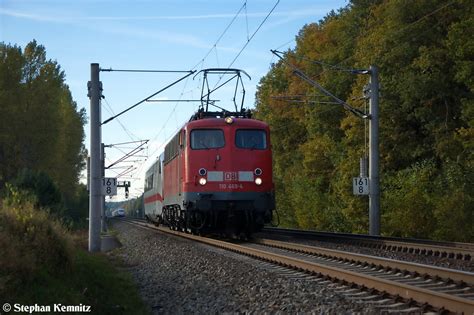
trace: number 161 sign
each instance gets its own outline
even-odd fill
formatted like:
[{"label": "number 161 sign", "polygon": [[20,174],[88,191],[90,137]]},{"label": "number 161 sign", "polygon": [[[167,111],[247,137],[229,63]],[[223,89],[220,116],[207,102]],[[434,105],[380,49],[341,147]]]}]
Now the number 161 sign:
[{"label": "number 161 sign", "polygon": [[356,195],[368,195],[369,193],[369,179],[366,177],[355,177],[357,178],[353,178],[353,194]]},{"label": "number 161 sign", "polygon": [[117,195],[117,179],[115,178],[103,178],[102,181],[102,195],[109,195],[109,196],[113,195]]}]

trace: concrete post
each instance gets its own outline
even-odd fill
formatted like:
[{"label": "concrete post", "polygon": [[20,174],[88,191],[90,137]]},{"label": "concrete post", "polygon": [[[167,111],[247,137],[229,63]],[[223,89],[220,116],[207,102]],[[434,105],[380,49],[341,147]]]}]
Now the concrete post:
[{"label": "concrete post", "polygon": [[98,63],[91,63],[91,79],[88,84],[90,101],[90,181],[89,216],[89,241],[88,248],[90,252],[97,252],[101,250],[100,227],[100,212],[102,200],[101,187],[101,161],[100,157],[101,145],[101,132],[100,97],[101,97],[99,75],[100,69]]},{"label": "concrete post", "polygon": [[370,190],[369,195],[369,233],[376,236],[380,235],[380,200],[379,177],[379,91],[378,70],[376,66],[370,66],[370,91],[369,112],[370,116],[369,125],[369,186]]},{"label": "concrete post", "polygon": [[[101,232],[106,234],[107,230],[107,225],[105,209],[106,209],[105,203],[105,196],[106,195],[102,196],[101,209]],[[105,178],[105,147],[103,143],[101,143],[101,174],[102,178]]]}]

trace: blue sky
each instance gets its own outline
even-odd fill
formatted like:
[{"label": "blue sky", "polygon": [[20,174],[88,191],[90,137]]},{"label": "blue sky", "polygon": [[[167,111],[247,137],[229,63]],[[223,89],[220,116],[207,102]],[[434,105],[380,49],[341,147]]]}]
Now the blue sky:
[{"label": "blue sky", "polygon": [[[347,0],[211,0],[135,0],[0,0],[0,41],[24,47],[32,39],[45,46],[48,58],[55,60],[60,64],[66,75],[66,81],[79,108],[89,109],[86,84],[90,77],[90,63],[99,63],[101,68],[126,69],[199,70],[206,68],[228,67],[277,2],[275,9],[231,67],[245,70],[252,78],[244,81],[246,92],[245,107],[254,108],[254,96],[259,79],[267,73],[271,63],[276,61],[269,49],[285,49],[295,47],[294,38],[305,24],[316,22],[329,12],[347,5]],[[151,140],[145,150],[141,152],[142,157],[129,159],[138,162],[122,163],[120,167],[132,167],[133,171],[119,180],[132,180],[131,198],[140,195],[143,189],[143,174],[162,151],[164,145],[180,126],[186,122],[197,107],[198,103],[167,102],[163,103],[145,103],[104,126],[102,132],[105,145],[145,139]],[[102,121],[134,104],[179,78],[183,74],[175,74],[101,72],[100,77],[103,84],[105,100],[102,104]],[[199,76],[186,80],[157,96],[156,99],[199,99],[202,82]],[[109,165],[132,148],[124,146],[106,150]],[[224,88],[219,96],[221,105],[229,104],[234,88]],[[107,172],[106,176],[113,177],[127,168],[119,168]],[[85,125],[86,147],[89,148],[89,126]],[[224,34],[225,29],[240,10],[240,12]],[[123,192],[118,192],[117,200],[123,199]]]}]

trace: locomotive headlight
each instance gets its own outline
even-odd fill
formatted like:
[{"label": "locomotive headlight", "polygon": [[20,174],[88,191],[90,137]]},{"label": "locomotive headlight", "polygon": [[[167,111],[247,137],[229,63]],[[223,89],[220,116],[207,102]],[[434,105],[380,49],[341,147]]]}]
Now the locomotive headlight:
[{"label": "locomotive headlight", "polygon": [[234,120],[233,119],[232,117],[227,117],[226,116],[225,121],[227,124],[232,124]]},{"label": "locomotive headlight", "polygon": [[259,186],[262,184],[262,179],[258,177],[255,179],[255,184]]},{"label": "locomotive headlight", "polygon": [[206,185],[207,181],[205,178],[200,178],[199,180],[199,184],[203,186]]}]

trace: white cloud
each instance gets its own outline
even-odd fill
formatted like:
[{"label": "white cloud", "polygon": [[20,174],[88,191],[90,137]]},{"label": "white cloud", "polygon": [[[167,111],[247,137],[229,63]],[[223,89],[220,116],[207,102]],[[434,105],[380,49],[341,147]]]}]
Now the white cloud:
[{"label": "white cloud", "polygon": [[0,8],[0,15],[8,16],[18,18],[28,19],[30,20],[46,22],[57,22],[58,18],[51,17],[43,15],[39,15],[23,12],[21,12]]},{"label": "white cloud", "polygon": [[[227,19],[235,17],[235,13],[223,13],[194,15],[168,15],[146,16],[83,16],[65,15],[64,13],[47,15],[24,12],[0,8],[0,14],[13,17],[48,22],[65,22],[69,23],[75,21],[88,21],[92,20],[97,21],[125,21],[136,20],[140,21],[151,20],[190,20],[213,19]],[[319,16],[324,14],[327,12],[327,8],[310,7],[304,9],[284,11],[274,12],[271,16],[279,17],[277,16],[298,18],[304,16]],[[252,13],[240,13],[238,18],[262,18],[267,16],[269,12],[256,12]]]}]

